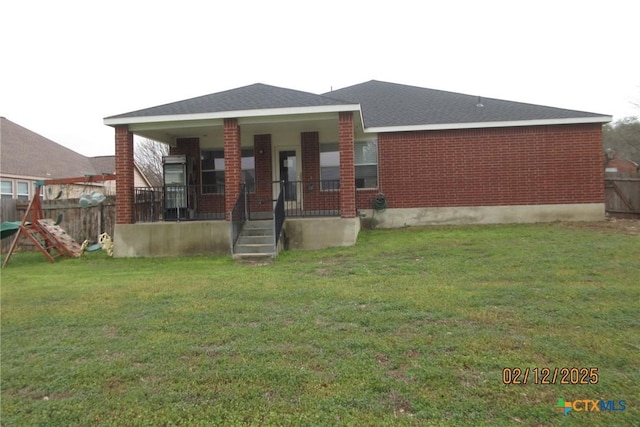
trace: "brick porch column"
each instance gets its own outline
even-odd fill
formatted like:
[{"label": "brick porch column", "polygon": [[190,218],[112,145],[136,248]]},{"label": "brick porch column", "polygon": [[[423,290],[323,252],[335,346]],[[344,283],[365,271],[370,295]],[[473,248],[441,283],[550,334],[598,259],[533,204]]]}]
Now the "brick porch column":
[{"label": "brick porch column", "polygon": [[355,178],[354,155],[354,135],[353,112],[339,112],[339,127],[338,131],[340,158],[340,209],[342,218],[356,218]]},{"label": "brick porch column", "polygon": [[240,129],[238,125],[237,119],[224,119],[224,151],[225,173],[225,207],[226,219],[230,221],[230,213],[233,208],[238,196],[240,192],[240,186],[242,182],[241,157]]},{"label": "brick porch column", "polygon": [[116,224],[134,224],[134,154],[133,133],[129,132],[127,125],[120,125],[115,127],[115,144],[116,182]]}]

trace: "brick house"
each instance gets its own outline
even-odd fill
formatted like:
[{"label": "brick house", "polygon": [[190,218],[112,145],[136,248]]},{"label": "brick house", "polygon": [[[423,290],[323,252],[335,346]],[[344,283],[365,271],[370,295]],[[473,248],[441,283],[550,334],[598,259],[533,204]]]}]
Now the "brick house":
[{"label": "brick house", "polygon": [[[118,207],[116,241],[120,256],[157,256],[194,252],[230,252],[229,229],[236,230],[232,210],[242,201],[247,219],[273,218],[279,196],[283,193],[284,231],[290,248],[307,248],[354,244],[363,220],[377,227],[449,223],[490,223],[604,219],[604,200],[602,158],[602,124],[611,121],[611,116],[453,93],[378,81],[370,81],[320,95],[257,84],[105,118],[104,123],[115,128]],[[141,200],[137,199],[132,177],[133,134],[169,144],[171,155],[186,155],[190,160],[188,221],[167,223],[157,216],[155,226],[140,221]],[[204,235],[209,236],[210,243],[193,243]]]},{"label": "brick house", "polygon": [[607,149],[604,154],[605,158],[605,172],[608,173],[633,174],[640,173],[640,165],[620,155],[611,149]]}]

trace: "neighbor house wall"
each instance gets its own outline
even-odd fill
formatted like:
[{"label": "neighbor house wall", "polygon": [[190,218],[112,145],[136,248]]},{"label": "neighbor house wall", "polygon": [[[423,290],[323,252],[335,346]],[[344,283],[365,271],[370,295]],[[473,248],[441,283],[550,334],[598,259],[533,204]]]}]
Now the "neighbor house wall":
[{"label": "neighbor house wall", "polygon": [[[600,204],[604,202],[602,155],[602,136],[600,124],[569,125],[412,132],[384,133],[378,135],[379,165],[379,191],[385,194],[389,209],[474,206]],[[363,194],[358,200],[360,210],[370,208],[371,194]]]}]

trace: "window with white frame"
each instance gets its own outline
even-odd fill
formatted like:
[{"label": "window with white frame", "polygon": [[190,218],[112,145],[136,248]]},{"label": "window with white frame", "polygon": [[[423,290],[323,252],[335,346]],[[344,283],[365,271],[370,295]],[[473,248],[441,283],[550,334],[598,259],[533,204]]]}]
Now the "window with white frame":
[{"label": "window with white frame", "polygon": [[17,196],[18,200],[29,200],[30,196],[29,186],[29,182],[26,182],[18,181],[16,186],[17,192]]},{"label": "window with white frame", "polygon": [[247,186],[247,191],[252,193],[255,192],[255,157],[253,148],[242,149],[242,156],[241,160],[242,176],[243,181]]},{"label": "window with white frame", "polygon": [[9,199],[13,198],[13,183],[12,181],[8,181],[2,180],[1,183],[1,198],[4,199]]},{"label": "window with white frame", "polygon": [[[378,188],[378,166],[377,143],[376,139],[367,141],[356,141],[354,145],[354,162],[355,170],[356,188]],[[338,143],[330,143],[326,144],[320,144],[320,175],[322,182],[322,190],[339,189],[340,170],[340,155]]]},{"label": "window with white frame", "polygon": [[330,143],[326,144],[320,144],[320,168],[321,190],[334,190],[339,189],[340,169],[340,155],[338,143]]},{"label": "window with white frame", "polygon": [[356,188],[378,188],[378,161],[377,140],[369,140],[367,141],[355,141],[354,159],[355,167]]},{"label": "window with white frame", "polygon": [[224,170],[224,150],[203,150],[201,155],[202,194],[223,194],[224,192],[225,177]]}]

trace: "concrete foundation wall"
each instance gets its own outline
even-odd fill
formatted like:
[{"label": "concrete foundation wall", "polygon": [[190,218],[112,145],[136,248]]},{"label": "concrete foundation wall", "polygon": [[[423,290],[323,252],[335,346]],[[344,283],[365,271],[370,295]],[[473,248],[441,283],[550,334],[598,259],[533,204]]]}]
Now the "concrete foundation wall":
[{"label": "concrete foundation wall", "polygon": [[309,218],[297,219],[287,218],[284,224],[284,241],[286,249],[320,249],[330,247],[347,246],[351,246],[355,244],[360,230],[360,218]]},{"label": "concrete foundation wall", "polygon": [[[449,224],[481,224],[574,221],[596,221],[605,219],[605,206],[601,203],[584,204],[499,206],[430,208],[405,208],[387,209],[383,211],[365,210],[360,212],[365,215],[361,218],[287,218],[284,225],[284,248],[291,250],[320,249],[330,247],[351,246],[356,243],[361,226],[377,228],[397,228],[407,226]],[[185,222],[167,222],[132,224],[116,224],[114,235],[114,257],[171,257],[203,254],[210,255],[229,255],[229,223],[225,221],[187,221]]]},{"label": "concrete foundation wall", "polygon": [[387,209],[383,211],[363,210],[363,226],[375,228],[393,228],[420,225],[455,224],[481,224],[514,223],[548,222],[559,221],[596,221],[605,219],[605,205],[601,203],[589,203],[585,204],[531,205],[505,206],[457,207],[435,208],[407,208]]},{"label": "concrete foundation wall", "polygon": [[229,223],[225,221],[188,221],[184,222],[169,222],[126,224],[116,224],[114,234],[114,257],[170,257],[205,254],[210,255],[225,255],[230,254],[230,238]]}]

